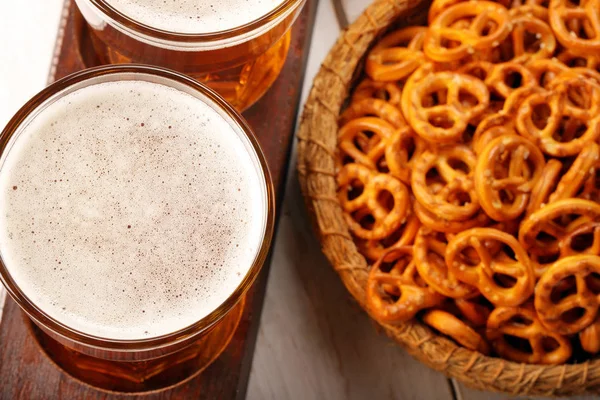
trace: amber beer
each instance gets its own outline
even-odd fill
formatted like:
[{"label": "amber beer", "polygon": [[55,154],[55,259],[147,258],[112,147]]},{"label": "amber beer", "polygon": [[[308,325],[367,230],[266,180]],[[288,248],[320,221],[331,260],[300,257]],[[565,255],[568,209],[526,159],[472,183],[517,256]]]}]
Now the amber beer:
[{"label": "amber beer", "polygon": [[243,119],[223,99],[191,78],[161,68],[130,66],[103,67],[75,74],[50,86],[28,103],[9,123],[0,137],[0,276],[9,293],[35,323],[34,334],[52,360],[74,376],[100,387],[129,391],[155,389],[193,375],[214,360],[229,342],[240,318],[244,294],[257,275],[265,259],[273,231],[273,192],[269,172],[257,141]]},{"label": "amber beer", "polygon": [[135,62],[166,67],[189,75],[213,88],[239,110],[244,110],[261,97],[279,75],[287,55],[290,42],[290,28],[306,0],[223,0],[209,1],[117,0],[76,0],[77,5],[91,29],[93,44],[101,62],[114,64]]}]

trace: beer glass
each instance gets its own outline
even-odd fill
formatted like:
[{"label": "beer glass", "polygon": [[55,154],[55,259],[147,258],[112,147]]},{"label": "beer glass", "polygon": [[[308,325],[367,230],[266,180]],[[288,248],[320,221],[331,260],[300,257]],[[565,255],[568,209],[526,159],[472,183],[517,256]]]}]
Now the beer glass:
[{"label": "beer glass", "polygon": [[[204,317],[181,329],[157,336],[122,340],[103,337],[78,330],[49,315],[32,296],[28,296],[11,273],[11,262],[19,263],[5,254],[0,254],[0,277],[9,294],[33,323],[31,327],[35,337],[51,360],[75,378],[104,389],[127,392],[153,390],[164,388],[195,376],[219,356],[231,339],[242,314],[245,293],[251,287],[267,257],[274,229],[274,191],[266,161],[256,138],[245,120],[215,92],[193,79],[182,74],[157,67],[134,65],[119,65],[98,67],[73,74],[54,83],[35,96],[18,111],[2,132],[0,138],[0,170],[6,167],[6,160],[22,132],[39,118],[54,103],[74,92],[97,84],[121,82],[146,82],[158,84],[192,96],[207,105],[227,122],[239,137],[253,162],[248,168],[254,168],[261,185],[257,190],[261,193],[263,216],[260,220],[262,236],[257,239],[255,258],[243,260],[245,275],[239,276],[239,284],[224,296],[225,300]],[[80,126],[81,135],[85,134],[86,124]],[[159,189],[153,188],[153,196],[158,196]],[[27,218],[37,218],[33,211]],[[91,299],[87,307],[95,307]],[[163,241],[172,240],[166,234]],[[45,170],[43,174],[53,174]]]},{"label": "beer glass", "polygon": [[213,88],[238,110],[243,111],[259,99],[273,83],[283,67],[289,49],[291,34],[290,29],[306,0],[284,0],[280,5],[253,21],[237,27],[223,31],[196,34],[192,33],[181,33],[155,28],[140,22],[114,8],[105,0],[76,0],[79,9],[90,27],[92,42],[101,62],[114,64],[125,63],[140,63],[166,67],[189,75]]}]

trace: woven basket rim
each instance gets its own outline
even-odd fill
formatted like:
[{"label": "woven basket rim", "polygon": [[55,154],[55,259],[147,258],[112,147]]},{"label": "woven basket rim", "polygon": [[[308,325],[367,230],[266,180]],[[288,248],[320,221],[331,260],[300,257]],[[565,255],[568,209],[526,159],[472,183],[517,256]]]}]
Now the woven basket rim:
[{"label": "woven basket rim", "polygon": [[[322,250],[353,297],[366,312],[364,285],[368,272],[366,260],[358,251],[351,236],[336,197],[335,166],[334,156],[337,144],[338,117],[351,89],[364,54],[378,37],[403,16],[402,22],[409,25],[411,17],[428,12],[428,0],[376,0],[362,13],[356,21],[343,31],[323,62],[315,78],[301,118],[298,133],[298,153],[297,168],[301,189],[315,229],[322,245]],[[600,390],[600,357],[578,364],[548,365],[522,364],[495,357],[486,356],[462,347],[445,337],[435,333],[421,322],[414,320],[400,325],[383,324],[377,321],[388,335],[403,347],[414,357],[431,367],[476,389],[525,395],[565,396]]]}]

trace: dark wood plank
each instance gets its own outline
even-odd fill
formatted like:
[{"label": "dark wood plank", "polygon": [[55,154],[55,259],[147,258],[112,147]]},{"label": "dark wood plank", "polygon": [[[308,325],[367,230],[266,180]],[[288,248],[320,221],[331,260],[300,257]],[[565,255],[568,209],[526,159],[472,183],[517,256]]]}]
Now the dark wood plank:
[{"label": "dark wood plank", "polygon": [[[257,134],[266,155],[277,191],[277,205],[281,204],[300,93],[317,0],[309,0],[294,27],[291,46],[286,63],[280,76],[266,95],[244,114]],[[125,397],[100,391],[73,379],[54,366],[37,345],[30,333],[15,302],[7,299],[0,327],[0,399],[75,398],[98,399],[116,399]],[[241,322],[231,343],[218,359],[199,376],[185,384],[162,392],[138,395],[148,399],[223,399],[244,398],[245,394],[263,300],[266,280],[271,258],[248,296]],[[68,3],[68,16],[64,39],[58,42],[60,47],[56,64],[51,72],[51,76],[56,79],[86,67],[84,60],[90,60],[90,54],[80,55],[77,35],[83,27],[75,24],[74,4]]]}]

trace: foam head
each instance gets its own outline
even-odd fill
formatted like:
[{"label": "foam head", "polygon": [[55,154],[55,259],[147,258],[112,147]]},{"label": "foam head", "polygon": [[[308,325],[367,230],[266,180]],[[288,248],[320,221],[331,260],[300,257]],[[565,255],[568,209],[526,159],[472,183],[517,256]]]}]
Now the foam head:
[{"label": "foam head", "polygon": [[157,29],[178,33],[193,33],[198,34],[218,32],[235,28],[253,22],[272,11],[285,0],[214,0],[208,1],[186,0],[173,1],[155,0],[105,0],[108,4],[123,14],[139,22]]},{"label": "foam head", "polygon": [[112,82],[97,82],[71,92],[48,104],[13,136],[1,158],[0,177],[0,254],[8,272],[23,293],[42,311],[70,328],[95,336],[112,339],[137,339],[157,337],[180,330],[198,321],[216,309],[236,290],[255,261],[265,235],[267,214],[266,183],[257,156],[243,130],[208,100],[162,84],[141,80],[121,80]]}]

